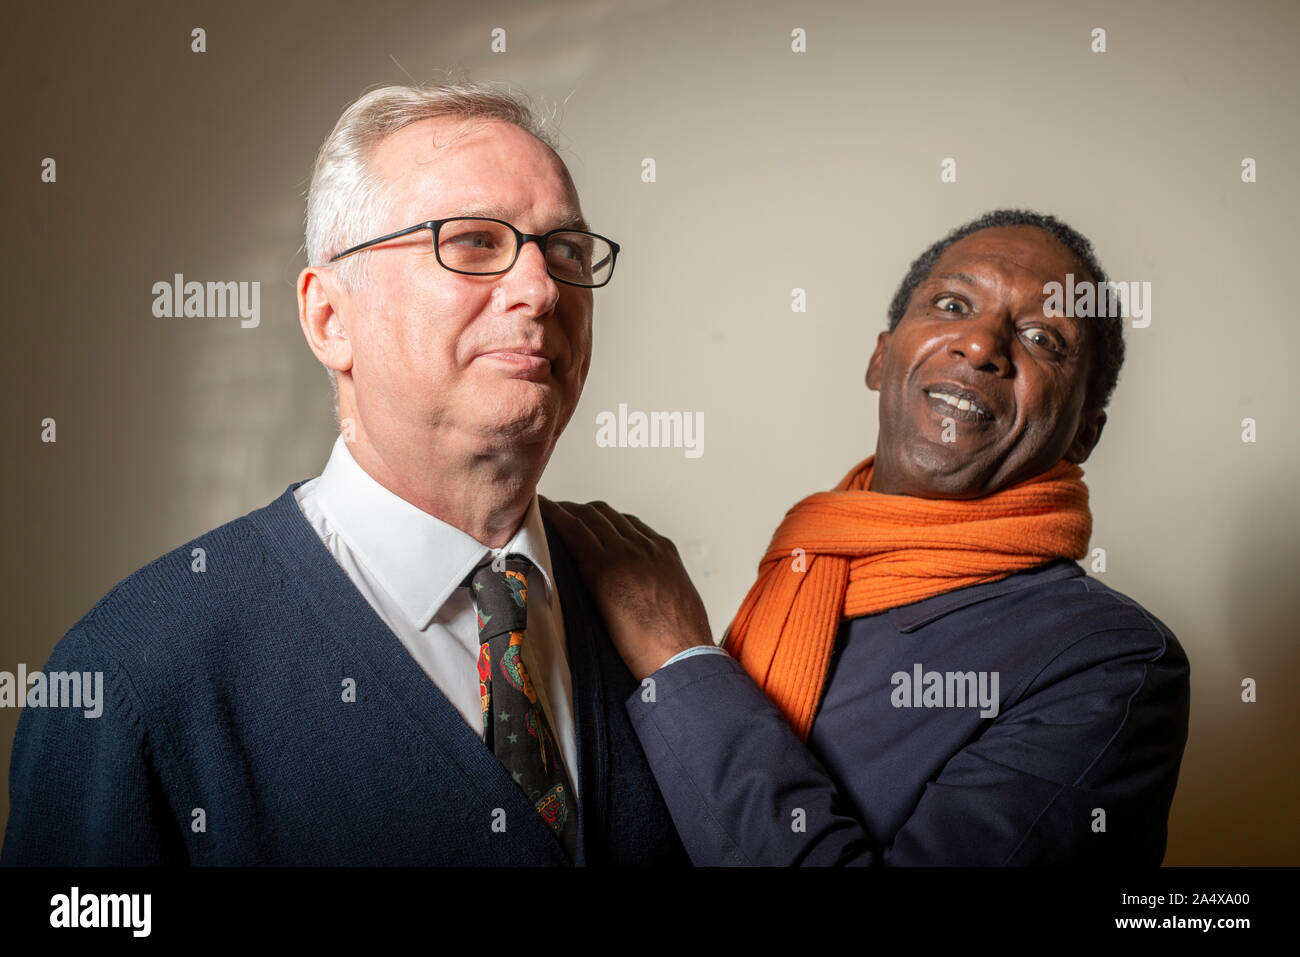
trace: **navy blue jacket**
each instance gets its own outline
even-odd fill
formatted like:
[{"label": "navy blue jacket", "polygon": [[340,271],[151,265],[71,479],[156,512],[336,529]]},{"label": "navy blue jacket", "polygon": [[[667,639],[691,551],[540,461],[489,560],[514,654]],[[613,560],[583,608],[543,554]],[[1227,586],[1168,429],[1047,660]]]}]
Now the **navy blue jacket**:
[{"label": "navy blue jacket", "polygon": [[[727,655],[701,654],[665,666],[626,703],[687,850],[696,864],[1072,865],[1161,863],[1165,850],[1168,816],[1188,729],[1190,666],[1171,632],[1135,602],[1094,580],[1068,559],[992,582],[842,623],[823,698],[806,748],[741,666]],[[983,718],[967,691],[977,687],[982,672],[988,691],[998,674],[997,713]]]},{"label": "navy blue jacket", "polygon": [[[115,586],[57,645],[45,670],[104,672],[104,713],[88,719],[79,708],[26,708],[20,718],[9,773],[11,808],[0,864],[557,865],[568,863],[562,848],[505,770],[368,604],[297,509],[294,484],[274,502],[161,557]],[[566,628],[574,701],[580,787],[578,864],[637,865],[688,863],[622,704],[637,684],[614,651],[561,538],[546,528]],[[206,551],[206,572],[190,571],[194,547]],[[344,701],[345,678],[355,681],[355,702]]]}]

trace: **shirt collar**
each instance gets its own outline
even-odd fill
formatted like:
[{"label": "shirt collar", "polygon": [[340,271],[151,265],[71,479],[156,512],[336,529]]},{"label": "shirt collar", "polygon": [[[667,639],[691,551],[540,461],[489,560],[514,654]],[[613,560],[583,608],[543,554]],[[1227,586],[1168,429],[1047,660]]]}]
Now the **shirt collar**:
[{"label": "shirt collar", "polygon": [[[419,630],[425,629],[469,573],[498,553],[463,531],[431,515],[385,488],[357,464],[341,435],[336,440],[316,490],[319,507],[332,528],[341,536],[355,555],[379,581]],[[548,604],[553,604],[554,592],[550,552],[535,493],[519,528],[500,554],[519,554],[530,560],[541,572]]]}]

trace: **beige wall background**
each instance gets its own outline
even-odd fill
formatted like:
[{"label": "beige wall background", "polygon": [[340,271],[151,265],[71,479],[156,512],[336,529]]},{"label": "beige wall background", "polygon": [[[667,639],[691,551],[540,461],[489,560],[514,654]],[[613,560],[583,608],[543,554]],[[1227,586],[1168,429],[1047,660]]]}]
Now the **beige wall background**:
[{"label": "beige wall background", "polygon": [[[3,404],[4,610],[0,670],[40,669],[58,638],[117,582],[151,559],[319,474],[334,438],[327,381],[299,333],[292,282],[302,265],[304,197],[314,153],[346,104],[372,85],[435,79],[447,68],[518,86],[557,109],[567,159],[593,226],[624,244],[614,283],[596,294],[594,361],[584,396],[540,488],[550,498],[609,500],[677,541],[720,636],[749,586],[773,528],[797,498],[828,487],[875,448],[877,404],[862,377],[889,300],[912,258],[950,228],[994,207],[1024,206],[1056,214],[1092,238],[1112,278],[1152,282],[1151,325],[1127,331],[1129,354],[1103,439],[1086,469],[1107,583],[1139,600],[1178,634],[1192,662],[1193,719],[1169,836],[1168,864],[1299,864],[1295,612],[1300,451],[1292,405],[1300,332],[1294,303],[1299,9],[1293,3],[901,3],[503,2],[47,3],[6,6],[3,274],[7,309]],[[178,273],[199,281],[260,281],[261,322],[154,318],[152,285]],[[704,451],[597,448],[596,414],[619,407],[704,413]],[[5,820],[8,758],[19,711],[0,710]],[[940,183],[942,158],[957,159],[958,182]],[[1242,158],[1257,160],[1258,183],[1241,182]],[[207,53],[190,52],[192,28],[206,29]],[[1092,28],[1106,29],[1107,53],[1090,52]],[[1242,443],[1242,418],[1257,420],[1257,443]],[[41,182],[42,158],[57,160],[57,182]],[[41,442],[43,418],[57,420],[57,443]],[[1241,702],[1243,678],[1258,682],[1258,702]],[[806,289],[807,313],[791,312],[793,288]],[[642,159],[656,160],[657,182],[641,182]],[[807,53],[791,52],[793,29],[806,30]],[[506,52],[490,50],[495,27],[506,30]]]}]

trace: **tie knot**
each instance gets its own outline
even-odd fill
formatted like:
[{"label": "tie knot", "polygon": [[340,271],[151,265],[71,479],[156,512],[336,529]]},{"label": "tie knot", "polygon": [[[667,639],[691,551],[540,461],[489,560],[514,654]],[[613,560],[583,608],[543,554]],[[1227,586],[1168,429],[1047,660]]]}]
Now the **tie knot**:
[{"label": "tie knot", "polygon": [[508,632],[525,630],[527,623],[527,575],[532,563],[521,555],[510,555],[503,559],[499,557],[475,570],[470,577],[470,592],[477,612],[480,642],[485,642],[496,636]]}]

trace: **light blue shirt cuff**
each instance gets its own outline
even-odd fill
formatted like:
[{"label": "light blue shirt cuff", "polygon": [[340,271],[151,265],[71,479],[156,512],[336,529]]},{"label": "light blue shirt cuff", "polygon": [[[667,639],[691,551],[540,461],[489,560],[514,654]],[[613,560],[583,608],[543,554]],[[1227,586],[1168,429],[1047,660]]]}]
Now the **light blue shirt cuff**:
[{"label": "light blue shirt cuff", "polygon": [[695,655],[702,654],[720,654],[727,655],[726,651],[720,647],[714,646],[706,646],[702,645],[688,649],[673,656],[661,665],[661,668],[666,667],[674,663]]}]

